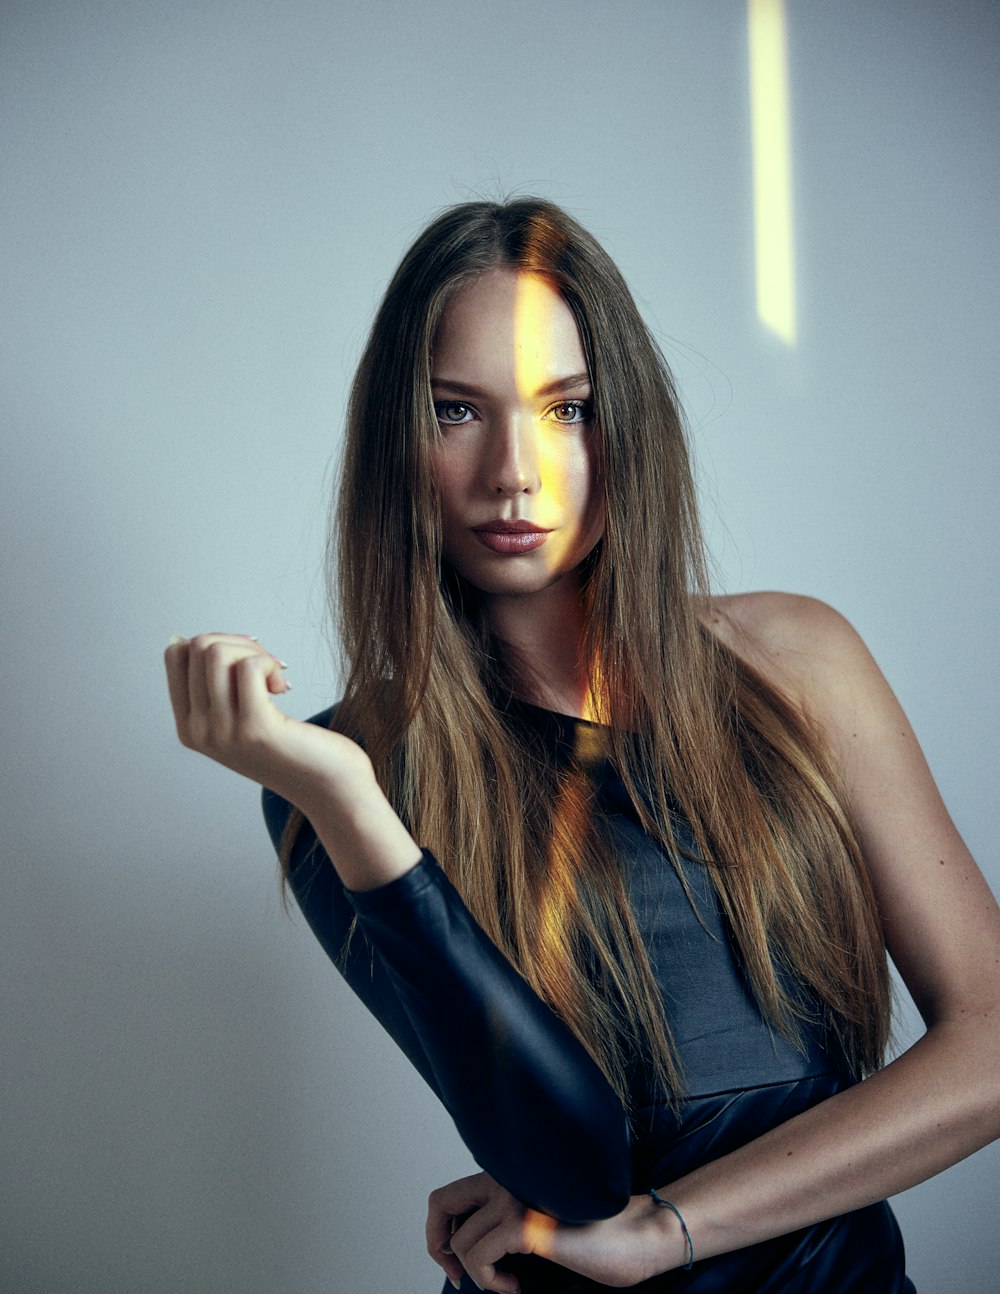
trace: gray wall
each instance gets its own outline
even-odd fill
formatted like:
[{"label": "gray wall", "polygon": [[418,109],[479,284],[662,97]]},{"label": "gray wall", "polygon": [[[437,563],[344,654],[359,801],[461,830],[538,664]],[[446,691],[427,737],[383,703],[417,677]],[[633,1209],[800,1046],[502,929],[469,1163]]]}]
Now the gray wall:
[{"label": "gray wall", "polygon": [[[337,979],[299,920],[284,917],[254,788],[176,745],[160,667],[168,635],[217,628],[255,633],[292,663],[292,712],[305,717],[337,694],[325,644],[319,564],[331,460],[337,449],[347,383],[376,300],[402,249],[437,207],[497,187],[544,193],[563,203],[607,243],[676,366],[696,434],[721,585],[810,591],[840,606],[865,634],[908,708],[958,822],[997,888],[995,809],[997,753],[997,265],[1000,12],[992,1],[790,4],[800,342],[793,350],[768,336],[754,319],[745,16],[738,0],[344,4],[316,1],[7,0],[0,12],[4,607],[3,1102],[0,1285],[19,1294],[197,1294],[439,1289],[420,1239],[426,1190],[470,1168],[448,1120]],[[999,1264],[995,1147],[897,1200],[918,1288],[988,1294]]]}]

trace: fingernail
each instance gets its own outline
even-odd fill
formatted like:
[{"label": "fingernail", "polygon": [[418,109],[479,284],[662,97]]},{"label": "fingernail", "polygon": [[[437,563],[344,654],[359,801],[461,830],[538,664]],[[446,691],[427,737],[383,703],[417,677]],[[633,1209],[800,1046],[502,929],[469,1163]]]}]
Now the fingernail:
[{"label": "fingernail", "polygon": [[449,1276],[449,1280],[454,1289],[460,1290],[461,1284],[459,1280]]},{"label": "fingernail", "polygon": [[168,645],[178,645],[186,643],[188,640],[182,636],[177,634],[171,636]]},{"label": "fingernail", "polygon": [[285,692],[293,690],[293,685],[285,678],[283,681],[285,685]]},{"label": "fingernail", "polygon": [[286,669],[289,668],[288,663],[283,661],[278,658],[275,658],[282,669]]}]

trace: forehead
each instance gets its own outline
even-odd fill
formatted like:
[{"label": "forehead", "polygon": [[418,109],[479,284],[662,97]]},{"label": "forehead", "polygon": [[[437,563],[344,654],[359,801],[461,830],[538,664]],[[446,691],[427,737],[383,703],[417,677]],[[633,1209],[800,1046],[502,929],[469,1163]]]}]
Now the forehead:
[{"label": "forehead", "polygon": [[561,376],[587,371],[585,354],[574,314],[553,284],[543,276],[509,269],[492,269],[456,291],[446,306],[434,337],[431,372],[435,378],[463,379],[500,386],[515,383],[518,388],[534,388]]}]

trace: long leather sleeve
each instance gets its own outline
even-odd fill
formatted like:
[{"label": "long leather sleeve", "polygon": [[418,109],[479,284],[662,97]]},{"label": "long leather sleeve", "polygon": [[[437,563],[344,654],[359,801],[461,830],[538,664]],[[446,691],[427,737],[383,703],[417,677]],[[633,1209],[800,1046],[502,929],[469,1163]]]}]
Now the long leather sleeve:
[{"label": "long leather sleeve", "polygon": [[[360,894],[346,891],[310,828],[303,827],[291,859],[290,886],[318,940],[359,997],[386,1028],[441,1099],[477,1163],[518,1198],[566,1222],[583,1222],[619,1213],[631,1194],[631,1157],[627,1118],[616,1094],[574,1035],[519,975],[472,918],[462,900],[428,852],[411,871],[387,885]],[[279,843],[290,806],[266,790],[263,809],[275,845]],[[360,927],[347,939],[355,913]]]}]

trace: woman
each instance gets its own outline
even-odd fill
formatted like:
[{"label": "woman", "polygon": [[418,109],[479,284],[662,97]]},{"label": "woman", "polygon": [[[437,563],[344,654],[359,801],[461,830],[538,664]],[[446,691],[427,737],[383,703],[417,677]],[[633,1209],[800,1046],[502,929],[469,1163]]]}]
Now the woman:
[{"label": "woman", "polygon": [[[549,202],[459,205],[432,223],[403,260],[378,313],[352,391],[333,564],[349,683],[341,705],[306,724],[286,717],[269,699],[285,690],[281,664],[251,639],[218,633],[172,643],[166,657],[180,740],[266,786],[265,810],[297,899],[327,952],[439,1095],[483,1171],[431,1194],[427,1246],[455,1288],[588,1292],[608,1286],[695,1291],[908,1291],[900,1237],[885,1200],[1000,1135],[1000,913],[946,812],[899,705],[855,632],[824,604],[779,594],[708,597],[685,440],[668,371],[613,263],[585,231]],[[880,1070],[890,1022],[887,947],[929,1025],[918,1044]]]}]

